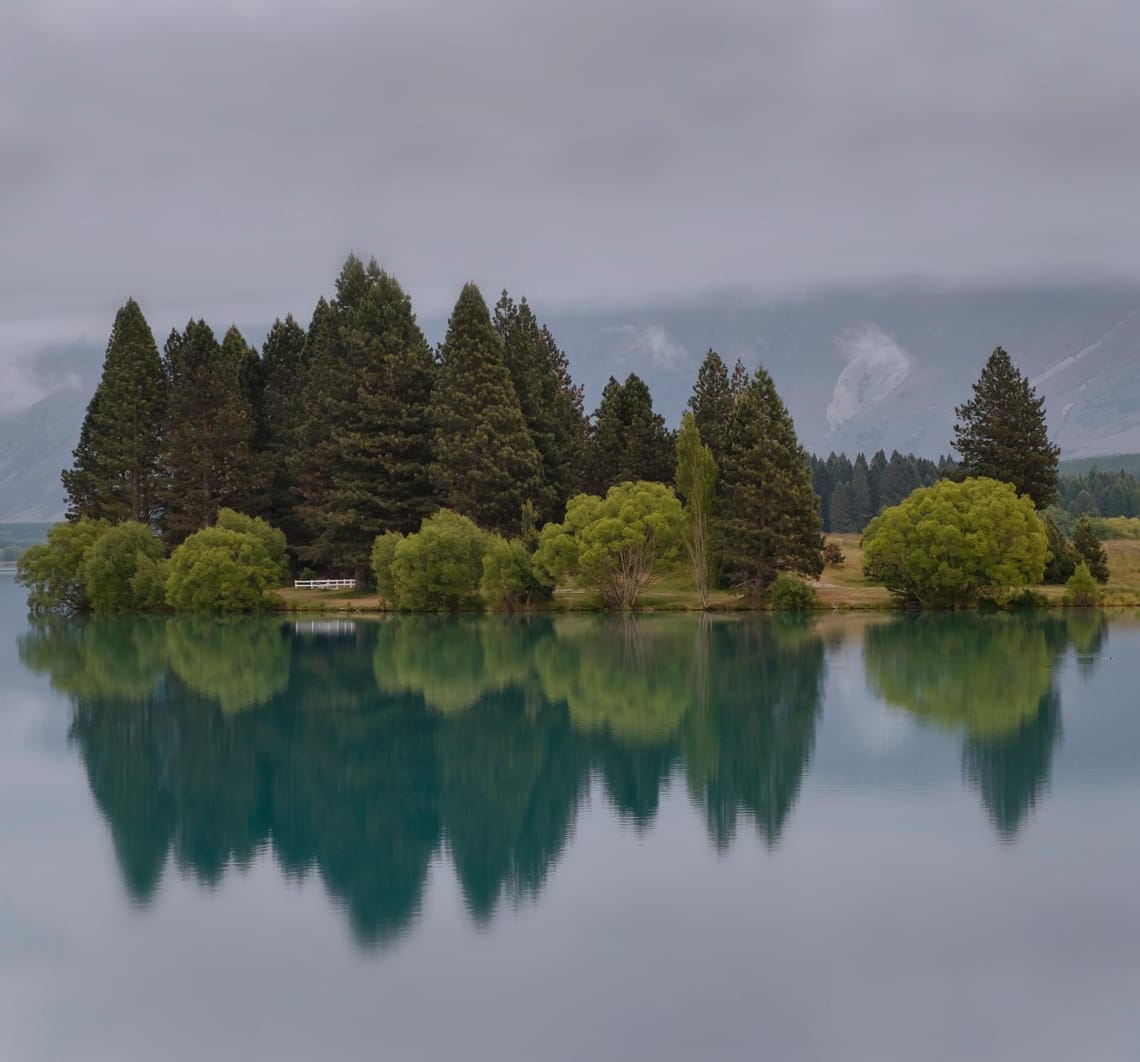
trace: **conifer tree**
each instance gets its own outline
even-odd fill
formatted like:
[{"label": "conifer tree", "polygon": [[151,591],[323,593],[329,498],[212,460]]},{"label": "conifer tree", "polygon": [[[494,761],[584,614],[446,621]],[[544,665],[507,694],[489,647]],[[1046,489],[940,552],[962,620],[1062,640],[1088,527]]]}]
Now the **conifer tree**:
[{"label": "conifer tree", "polygon": [[730,382],[730,388],[734,402],[738,400],[744,392],[748,385],[750,380],[748,372],[742,360],[738,358],[735,363]]},{"label": "conifer tree", "polygon": [[714,516],[718,469],[711,448],[704,444],[693,413],[687,412],[682,415],[682,424],[677,440],[676,489],[684,504],[685,524],[684,541],[692,567],[694,582],[702,608],[707,608],[711,600],[711,591],[716,579],[715,563],[713,554]]},{"label": "conifer tree", "polygon": [[494,312],[494,323],[503,344],[504,356],[526,424],[541,461],[541,483],[535,505],[538,519],[543,522],[561,519],[567,501],[582,484],[587,423],[583,411],[583,391],[571,380],[567,359],[547,327],[539,325],[525,298],[516,304],[504,290]]},{"label": "conifer tree", "polygon": [[258,415],[257,443],[267,494],[264,516],[271,525],[283,531],[288,542],[295,546],[302,542],[302,532],[297,509],[302,499],[296,485],[295,459],[301,447],[304,418],[304,389],[306,384],[308,347],[305,329],[290,314],[283,320],[275,320],[262,348],[262,383]]},{"label": "conifer tree", "polygon": [[337,282],[337,298],[331,303],[318,303],[306,344],[308,364],[305,404],[310,413],[301,431],[305,453],[301,461],[301,516],[309,535],[301,554],[318,563],[355,571],[359,579],[366,576],[374,538],[389,531],[412,532],[438,505],[431,480],[432,436],[429,414],[435,367],[431,351],[418,326],[408,297],[394,277],[381,270],[374,260],[366,266],[350,255]]},{"label": "conifer tree", "polygon": [[527,426],[505,359],[503,344],[478,287],[469,282],[462,290],[450,318],[446,337],[440,351],[440,371],[432,406],[436,448],[433,478],[445,506],[469,517],[483,528],[509,535],[519,532],[524,504],[535,499],[541,489],[541,459]]},{"label": "conifer tree", "polygon": [[874,509],[870,484],[868,464],[864,455],[859,453],[854,464],[848,499],[851,530],[861,532],[876,513]]},{"label": "conifer tree", "polygon": [[673,477],[674,436],[666,428],[664,418],[653,410],[652,397],[646,384],[635,374],[630,374],[623,385],[612,376],[604,389],[592,426],[587,467],[588,490],[603,497],[610,486],[623,482],[644,481],[670,483]]},{"label": "conifer tree", "polygon": [[830,524],[830,531],[837,533],[849,532],[855,529],[852,516],[848,490],[845,484],[838,482],[832,493],[829,506]]},{"label": "conifer tree", "polygon": [[151,523],[158,513],[158,470],[165,402],[165,389],[161,359],[152,333],[138,304],[131,298],[117,312],[106,351],[101,380],[87,410],[72,468],[61,475],[68,498],[68,519],[86,518]]},{"label": "conifer tree", "polygon": [[247,345],[234,328],[223,350],[205,321],[190,321],[183,333],[173,332],[165,345],[165,367],[168,386],[168,412],[162,460],[164,499],[163,527],[168,540],[177,544],[194,531],[209,525],[221,507],[247,511],[258,492],[250,451],[254,430],[253,417],[241,382],[242,363]]},{"label": "conifer tree", "polygon": [[792,421],[767,372],[759,367],[736,404],[727,439],[722,496],[722,552],[730,578],[750,596],[762,596],[781,570],[791,570],[817,577],[822,571],[819,505],[812,491],[808,459],[797,439]]},{"label": "conifer tree", "polygon": [[999,346],[992,353],[973,388],[973,398],[955,409],[954,446],[961,456],[961,471],[964,477],[987,477],[1012,484],[1019,494],[1029,494],[1038,510],[1056,501],[1059,448],[1050,442],[1046,426],[1044,400],[1014,366],[1007,352]]},{"label": "conifer tree", "polygon": [[1083,560],[1095,580],[1102,584],[1107,582],[1110,576],[1107,553],[1088,516],[1082,516],[1075,525],[1072,538],[1072,545],[1078,555],[1078,560]]},{"label": "conifer tree", "polygon": [[897,450],[892,452],[880,487],[881,504],[883,508],[897,505],[907,498],[914,489],[919,486],[918,478],[913,466]]},{"label": "conifer tree", "polygon": [[692,395],[687,404],[692,413],[703,443],[709,447],[716,461],[723,460],[725,438],[735,399],[727,367],[717,352],[710,348],[699,368]]},{"label": "conifer tree", "polygon": [[881,448],[872,456],[868,469],[868,477],[871,495],[871,507],[870,511],[872,516],[877,515],[884,507],[882,495],[882,488],[888,465],[887,457]]}]

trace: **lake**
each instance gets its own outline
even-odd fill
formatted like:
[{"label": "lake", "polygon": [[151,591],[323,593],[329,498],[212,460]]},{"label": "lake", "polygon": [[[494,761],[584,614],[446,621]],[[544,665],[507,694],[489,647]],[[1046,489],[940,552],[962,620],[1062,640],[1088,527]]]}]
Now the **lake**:
[{"label": "lake", "polygon": [[21,590],[0,574],[0,1060],[571,1060],[1110,1060],[1140,1058],[1140,626],[1132,616],[837,617],[801,620],[693,616],[338,619],[100,619],[28,623]]}]

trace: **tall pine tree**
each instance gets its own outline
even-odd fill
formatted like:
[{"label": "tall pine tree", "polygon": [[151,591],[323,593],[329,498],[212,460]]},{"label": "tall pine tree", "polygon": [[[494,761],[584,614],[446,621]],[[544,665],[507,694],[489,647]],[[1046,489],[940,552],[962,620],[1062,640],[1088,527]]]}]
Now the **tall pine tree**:
[{"label": "tall pine tree", "polygon": [[816,577],[822,572],[820,507],[812,490],[809,460],[797,439],[792,421],[768,373],[759,367],[736,404],[727,440],[721,499],[722,525],[722,554],[730,579],[750,596],[762,596],[780,571],[791,570]]},{"label": "tall pine tree", "polygon": [[505,359],[503,344],[479,289],[470,282],[462,290],[450,318],[446,337],[440,351],[440,370],[432,407],[436,449],[433,478],[445,505],[469,517],[484,528],[507,534],[519,533],[524,503],[536,501],[542,487],[542,460],[531,436]]},{"label": "tall pine tree", "polygon": [[72,468],[61,475],[68,498],[68,519],[94,518],[119,522],[129,520],[150,524],[157,517],[159,504],[158,471],[165,403],[165,386],[161,359],[152,332],[138,304],[131,298],[117,312],[106,351],[101,380],[87,410]]},{"label": "tall pine tree", "polygon": [[1046,425],[1044,400],[1014,366],[1007,352],[999,346],[992,353],[973,388],[973,398],[954,410],[958,420],[954,427],[954,447],[961,456],[961,474],[967,477],[983,476],[1012,484],[1019,494],[1028,494],[1039,510],[1056,501],[1059,448],[1050,442]]},{"label": "tall pine tree", "polygon": [[651,395],[645,382],[635,374],[630,374],[623,385],[612,376],[604,389],[592,426],[587,465],[587,485],[591,493],[602,495],[614,484],[630,481],[673,482],[675,441],[662,416],[654,412]]},{"label": "tall pine tree", "polygon": [[246,512],[260,492],[251,457],[251,444],[254,433],[253,416],[242,383],[242,369],[248,346],[235,329],[231,329],[223,349],[204,320],[190,321],[183,333],[173,332],[165,345],[165,367],[168,386],[168,413],[162,460],[164,496],[163,528],[169,541],[177,544],[194,531],[209,525],[223,506]]},{"label": "tall pine tree", "polygon": [[558,347],[548,328],[540,326],[525,298],[516,304],[504,290],[494,312],[494,323],[503,344],[504,356],[527,427],[540,458],[541,482],[535,502],[539,521],[561,520],[568,498],[578,491],[583,480],[587,423],[583,411],[583,390],[572,382],[566,356]]},{"label": "tall pine tree", "polygon": [[429,417],[435,369],[432,353],[416,322],[410,299],[396,280],[372,261],[366,266],[351,255],[337,281],[337,298],[331,303],[319,303],[310,328],[308,382],[304,395],[309,418],[301,433],[306,451],[301,463],[302,517],[309,535],[301,554],[318,563],[366,575],[373,539],[386,531],[412,532],[438,505],[431,480],[432,434]]},{"label": "tall pine tree", "polygon": [[692,395],[688,403],[703,442],[709,447],[715,460],[719,462],[723,459],[725,440],[735,401],[732,385],[726,365],[717,352],[710,348],[699,368]]},{"label": "tall pine tree", "polygon": [[255,411],[257,423],[256,443],[267,494],[267,500],[263,515],[271,524],[284,532],[290,545],[297,546],[302,542],[303,536],[297,511],[301,498],[296,483],[295,461],[301,447],[304,418],[304,390],[307,378],[307,358],[309,351],[305,329],[289,314],[284,321],[276,319],[268,334],[262,349],[262,384],[259,404]]}]

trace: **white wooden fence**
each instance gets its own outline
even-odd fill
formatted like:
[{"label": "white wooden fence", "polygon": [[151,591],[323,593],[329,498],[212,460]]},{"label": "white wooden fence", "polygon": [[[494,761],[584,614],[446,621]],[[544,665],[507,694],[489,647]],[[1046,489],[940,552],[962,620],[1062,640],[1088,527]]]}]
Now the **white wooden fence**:
[{"label": "white wooden fence", "polygon": [[330,589],[356,589],[356,579],[318,579],[316,580],[294,580],[294,587],[298,589],[315,589],[319,590]]}]

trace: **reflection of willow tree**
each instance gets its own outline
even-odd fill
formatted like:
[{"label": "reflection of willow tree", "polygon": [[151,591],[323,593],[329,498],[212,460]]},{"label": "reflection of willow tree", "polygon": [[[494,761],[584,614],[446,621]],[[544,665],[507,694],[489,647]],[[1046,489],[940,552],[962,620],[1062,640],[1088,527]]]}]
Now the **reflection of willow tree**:
[{"label": "reflection of willow tree", "polygon": [[166,661],[165,628],[161,620],[152,617],[136,618],[101,616],[88,618],[48,618],[39,622],[19,642],[21,662],[33,672],[49,675],[52,687],[62,693],[88,698],[144,699],[150,694],[165,671]]},{"label": "reflection of willow tree", "polygon": [[976,787],[998,833],[1007,840],[1012,840],[1036,804],[1038,796],[1048,785],[1054,747],[1061,734],[1060,698],[1052,687],[1043,697],[1036,716],[1021,723],[1016,731],[988,740],[966,738],[963,750],[963,774],[968,783]]},{"label": "reflection of willow tree", "polygon": [[1054,749],[1061,735],[1061,706],[1051,673],[1070,644],[1077,648],[1079,664],[1084,665],[1102,647],[1105,631],[1103,617],[1018,615],[989,617],[927,616],[870,628],[863,648],[870,690],[891,703],[946,727],[964,731],[963,778],[978,789],[985,807],[1001,837],[1013,839],[1048,784]]},{"label": "reflection of willow tree", "polygon": [[864,642],[864,661],[870,692],[887,702],[950,730],[962,729],[975,738],[993,738],[1016,731],[1022,723],[1032,719],[1051,683],[1051,671],[1057,655],[1057,630],[1064,627],[1055,619],[1023,615],[985,617],[927,615],[869,627]]},{"label": "reflection of willow tree", "polygon": [[688,716],[683,741],[689,790],[704,807],[711,836],[718,847],[726,847],[734,837],[739,814],[752,817],[768,845],[775,844],[794,805],[813,749],[823,690],[824,646],[811,621],[774,620],[766,622],[712,622],[701,633],[707,644],[695,652],[702,674],[697,707]]},{"label": "reflection of willow tree", "polygon": [[569,616],[555,622],[556,637],[536,648],[534,663],[547,700],[566,703],[573,725],[586,732],[608,732],[617,742],[651,744],[664,742],[675,734],[692,696],[691,676],[692,618],[675,617],[638,618],[630,615],[606,617]]},{"label": "reflection of willow tree", "polygon": [[1078,670],[1082,678],[1089,678],[1095,669],[1106,643],[1108,634],[1108,622],[1104,613],[1096,609],[1077,609],[1066,613],[1066,624],[1070,641],[1076,654]]},{"label": "reflection of willow tree", "polygon": [[263,617],[194,618],[171,619],[167,624],[170,666],[186,685],[218,703],[223,710],[229,712],[265,704],[287,687],[289,678],[290,650],[281,621]]},{"label": "reflection of willow tree", "polygon": [[505,689],[524,680],[529,672],[529,651],[537,625],[525,620],[482,621],[473,617],[440,617],[410,616],[392,619],[380,624],[374,661],[375,680],[381,691],[417,693],[431,709],[447,714],[470,708],[486,692]]}]

